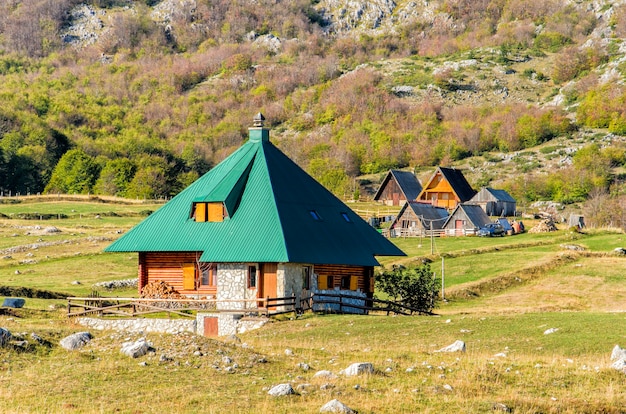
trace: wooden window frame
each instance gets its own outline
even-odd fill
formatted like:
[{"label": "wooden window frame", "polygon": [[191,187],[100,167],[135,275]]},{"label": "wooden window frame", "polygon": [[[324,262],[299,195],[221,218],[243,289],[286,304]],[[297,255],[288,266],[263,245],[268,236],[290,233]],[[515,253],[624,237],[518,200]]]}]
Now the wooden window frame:
[{"label": "wooden window frame", "polygon": [[302,271],[302,289],[309,290],[311,287],[311,274],[312,276],[311,266],[303,266]]},{"label": "wooden window frame", "polygon": [[[213,264],[211,264],[207,267],[201,267],[201,271],[199,277],[199,283],[201,287],[217,287],[217,267]],[[208,283],[205,283],[205,275],[206,274]]]},{"label": "wooden window frame", "polygon": [[258,283],[257,282],[258,276],[257,278],[258,272],[258,270],[256,265],[250,265],[248,266],[247,275],[247,286],[249,289],[253,289],[257,288]]}]

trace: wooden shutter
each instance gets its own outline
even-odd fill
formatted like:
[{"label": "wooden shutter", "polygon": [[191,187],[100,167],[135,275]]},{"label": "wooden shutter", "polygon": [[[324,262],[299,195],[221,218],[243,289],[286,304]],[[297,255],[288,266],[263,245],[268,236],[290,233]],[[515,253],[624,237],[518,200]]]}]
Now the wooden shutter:
[{"label": "wooden shutter", "polygon": [[223,204],[221,203],[208,203],[208,221],[213,222],[222,222],[224,217]]},{"label": "wooden shutter", "polygon": [[195,264],[191,263],[184,263],[183,266],[183,290],[195,290]]},{"label": "wooden shutter", "polygon": [[356,291],[358,287],[358,276],[356,276],[352,275],[350,281],[350,290],[352,290]]},{"label": "wooden shutter", "polygon": [[318,276],[318,289],[320,290],[324,290],[328,288],[327,283],[327,276],[320,276],[322,275]]},{"label": "wooden shutter", "polygon": [[195,221],[198,222],[205,222],[207,219],[206,208],[207,204],[205,203],[197,203],[195,207],[196,211],[195,212]]}]

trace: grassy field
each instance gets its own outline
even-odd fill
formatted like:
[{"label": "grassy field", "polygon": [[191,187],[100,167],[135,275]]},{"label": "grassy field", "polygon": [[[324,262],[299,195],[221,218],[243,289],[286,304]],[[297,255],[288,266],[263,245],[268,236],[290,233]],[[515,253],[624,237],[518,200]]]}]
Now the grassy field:
[{"label": "grassy field", "polygon": [[[626,347],[626,285],[624,281],[626,258],[614,254],[612,250],[625,245],[622,231],[598,231],[581,234],[563,230],[549,234],[529,234],[500,238],[436,238],[432,255],[430,240],[408,239],[393,240],[409,255],[399,261],[406,264],[428,259],[439,276],[443,256],[447,302],[440,302],[434,317],[318,315],[276,319],[261,329],[239,335],[240,342],[185,335],[146,334],[156,351],[135,361],[118,352],[123,342],[140,338],[135,334],[93,331],[94,340],[80,351],[68,352],[58,346],[60,338],[85,329],[65,317],[64,300],[26,299],[26,308],[0,311],[0,326],[32,343],[31,332],[48,342],[21,350],[0,348],[0,412],[5,413],[114,413],[200,412],[205,413],[316,413],[324,403],[336,398],[360,413],[477,413],[500,412],[529,413],[626,413],[626,375],[609,368],[611,349],[617,344]],[[78,295],[88,294],[95,282],[135,277],[137,255],[101,253],[104,247],[143,217],[142,211],[159,207],[140,204],[113,204],[67,201],[0,205],[0,213],[12,218],[0,218],[0,286],[26,287]],[[313,373],[326,369],[336,374],[354,362],[372,362],[375,374],[355,377],[317,378]],[[267,394],[268,387],[289,381],[299,394],[275,399]],[[26,220],[14,217],[26,212],[68,215],[68,219]],[[435,351],[457,340],[466,341],[466,353],[439,353]],[[101,291],[101,295],[128,296],[136,291]],[[553,334],[543,334],[548,328],[557,328]],[[306,371],[298,364],[307,364],[312,368]],[[395,262],[385,258],[385,266]]]}]

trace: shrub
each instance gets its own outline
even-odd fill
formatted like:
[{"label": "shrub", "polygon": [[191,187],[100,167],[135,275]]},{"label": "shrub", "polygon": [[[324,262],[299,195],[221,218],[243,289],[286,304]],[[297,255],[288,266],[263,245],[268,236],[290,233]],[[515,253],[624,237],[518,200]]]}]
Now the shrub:
[{"label": "shrub", "polygon": [[417,267],[411,268],[406,268],[402,266],[394,266],[392,270],[385,270],[376,277],[376,288],[386,294],[392,299],[412,308],[421,313],[430,313],[434,309],[439,290],[437,281],[432,272],[428,262]]}]

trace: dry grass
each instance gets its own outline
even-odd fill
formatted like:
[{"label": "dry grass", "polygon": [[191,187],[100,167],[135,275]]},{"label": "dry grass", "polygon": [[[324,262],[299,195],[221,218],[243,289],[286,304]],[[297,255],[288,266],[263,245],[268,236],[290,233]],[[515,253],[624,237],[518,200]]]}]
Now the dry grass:
[{"label": "dry grass", "polygon": [[[575,236],[561,232],[549,235],[527,235],[498,239],[461,238],[437,240],[438,252],[446,255],[450,300],[436,309],[441,317],[415,317],[307,315],[296,320],[276,320],[262,329],[240,335],[241,344],[187,335],[144,335],[154,344],[155,352],[135,361],[118,352],[123,342],[137,339],[140,335],[94,331],[94,340],[80,351],[68,352],[57,346],[62,337],[84,329],[65,317],[62,300],[27,299],[27,308],[0,313],[0,326],[31,342],[30,333],[35,333],[50,342],[51,346],[33,346],[26,352],[0,348],[0,412],[13,413],[65,412],[80,413],[120,412],[125,413],[184,412],[223,413],[313,413],[334,397],[362,413],[494,413],[506,407],[516,413],[626,413],[626,376],[609,368],[609,354],[615,343],[626,347],[626,336],[621,328],[626,322],[626,290],[623,279],[626,258],[608,254],[622,242],[623,234],[602,232]],[[136,271],[135,255],[101,254],[102,247],[139,217],[128,216],[51,221],[63,231],[54,235],[27,235],[24,226],[34,226],[34,222],[0,219],[0,250],[37,241],[70,241],[15,253],[11,259],[0,259],[0,285],[25,286],[82,294],[90,291],[92,282],[133,277]],[[328,379],[313,378],[315,371],[326,369],[336,374],[352,362],[372,362],[377,370],[374,375]],[[301,387],[297,395],[281,398],[267,396],[268,387],[285,382]],[[459,339],[467,343],[467,353],[443,354],[435,351]],[[413,239],[398,243],[410,253],[409,261],[426,256]],[[583,253],[563,250],[561,243],[574,242],[589,249]],[[18,264],[27,257],[38,262],[30,265]],[[559,328],[553,335],[543,335],[547,328]],[[311,371],[301,370],[299,362],[311,365]],[[229,374],[225,368],[235,363],[239,366]],[[83,285],[71,285],[72,280],[83,280]],[[234,360],[229,365],[223,361],[226,355]],[[461,292],[475,292],[467,298]]]}]

